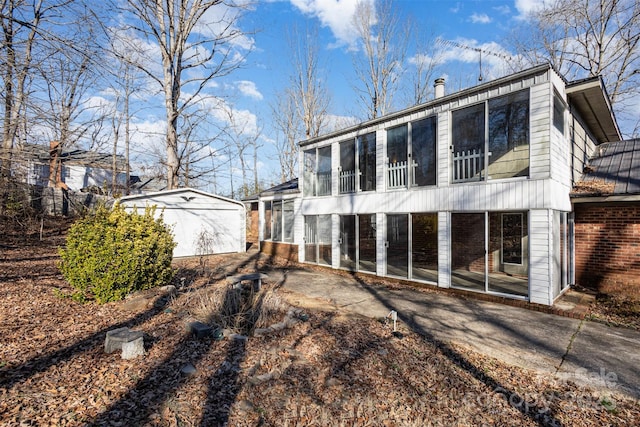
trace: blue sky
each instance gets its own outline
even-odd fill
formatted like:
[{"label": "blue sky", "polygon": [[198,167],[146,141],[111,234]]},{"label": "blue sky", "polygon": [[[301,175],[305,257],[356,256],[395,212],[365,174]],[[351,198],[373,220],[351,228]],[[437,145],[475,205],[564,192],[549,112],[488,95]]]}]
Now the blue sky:
[{"label": "blue sky", "polygon": [[[246,111],[264,125],[262,142],[264,154],[261,158],[261,177],[266,181],[277,181],[278,167],[273,150],[268,146],[275,136],[269,125],[270,109],[274,96],[287,85],[287,80],[291,73],[285,39],[288,29],[294,26],[301,28],[317,25],[319,29],[318,39],[322,68],[321,76],[325,78],[333,101],[329,113],[339,117],[352,117],[357,108],[354,104],[352,57],[357,37],[350,22],[357,0],[293,0],[289,1],[259,1],[242,21],[243,29],[257,28],[258,32],[254,35],[254,50],[249,54],[245,66],[231,76],[239,96],[234,103],[235,108]],[[412,19],[423,32],[463,45],[501,54],[509,54],[500,42],[522,18],[523,14],[540,4],[537,0],[518,1],[484,0],[453,1],[447,0],[397,0],[393,4],[401,20]],[[471,49],[462,49],[450,45],[442,46],[446,60],[438,70],[440,76],[448,77],[448,92],[475,84],[479,74],[479,54]],[[504,74],[504,61],[497,56],[485,54],[483,58],[483,78],[488,79]],[[407,59],[406,72],[411,72],[410,58],[418,53],[410,48]]]},{"label": "blue sky", "polygon": [[[279,183],[280,177],[274,142],[278,136],[271,124],[275,96],[285,88],[292,74],[286,37],[291,28],[319,27],[318,42],[320,61],[319,75],[325,82],[332,99],[328,113],[336,120],[343,118],[353,121],[365,115],[356,103],[353,85],[356,80],[352,67],[352,57],[357,53],[357,36],[353,30],[352,17],[358,0],[261,0],[252,5],[236,26],[250,33],[237,41],[236,49],[249,53],[241,69],[213,83],[209,95],[222,98],[226,109],[231,110],[246,132],[262,129],[260,137],[259,178],[267,186]],[[434,77],[445,77],[447,81],[447,93],[477,84],[479,72],[479,54],[473,49],[456,47],[456,45],[482,49],[498,55],[484,54],[482,73],[485,81],[507,73],[502,56],[510,54],[503,44],[505,35],[522,20],[522,15],[540,4],[540,0],[470,0],[464,1],[434,0],[397,0],[392,3],[402,23],[409,19],[414,22],[416,30],[411,36],[412,41],[424,33],[456,44],[440,44],[444,60]],[[162,107],[162,97],[158,95],[143,100],[144,105],[156,107],[145,108],[145,113],[135,118],[134,128],[139,132],[132,151],[139,165],[153,148],[163,146],[161,135],[166,124]],[[235,190],[242,184],[238,160],[232,158],[229,164],[221,168],[214,179],[199,185],[204,190],[229,196],[232,176]],[[412,60],[419,52],[411,45],[403,69],[407,77],[413,70]],[[219,121],[224,122],[226,116],[214,113]],[[218,162],[224,162],[226,154],[219,153]],[[407,103],[399,102],[396,109],[407,107]]]}]

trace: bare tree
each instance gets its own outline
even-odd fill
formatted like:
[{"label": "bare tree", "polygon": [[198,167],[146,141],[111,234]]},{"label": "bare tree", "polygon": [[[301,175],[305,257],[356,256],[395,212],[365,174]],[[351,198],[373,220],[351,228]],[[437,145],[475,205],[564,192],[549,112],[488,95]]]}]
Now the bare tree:
[{"label": "bare tree", "polygon": [[272,107],[272,112],[273,122],[278,131],[275,142],[280,168],[280,177],[283,182],[288,181],[297,176],[298,149],[297,144],[302,134],[295,106],[295,96],[292,90],[289,88],[282,93],[276,96],[277,103]]},{"label": "bare tree", "polygon": [[571,79],[598,76],[602,76],[616,113],[621,117],[630,103],[637,103],[640,92],[640,4],[636,0],[557,0],[531,13],[521,28],[511,38],[515,48],[524,60],[525,65],[548,61],[564,75]]},{"label": "bare tree", "polygon": [[[229,141],[228,146],[228,153],[230,153],[231,170],[233,174],[233,166],[239,163],[242,180],[240,187],[240,196],[245,197],[258,190],[257,159],[257,152],[259,148],[258,142],[262,136],[262,127],[247,120],[230,107],[225,107],[226,121],[230,125],[225,129],[226,139]],[[252,183],[249,179],[249,173],[253,172]],[[249,165],[252,160],[252,167]]]},{"label": "bare tree", "polygon": [[287,37],[291,64],[293,72],[289,79],[289,84],[281,93],[276,96],[277,102],[271,106],[275,126],[280,133],[276,142],[281,170],[281,177],[283,181],[293,179],[297,174],[297,167],[298,151],[297,142],[302,139],[315,137],[327,129],[327,113],[331,100],[330,94],[324,84],[325,80],[321,74],[317,27],[313,27],[302,34],[294,27]]},{"label": "bare tree", "polygon": [[130,172],[130,161],[131,123],[132,117],[131,108],[131,102],[134,95],[141,90],[140,86],[136,83],[136,69],[132,64],[132,58],[128,53],[124,52],[120,53],[114,50],[114,57],[119,63],[111,80],[114,95],[113,104],[113,110],[111,113],[111,120],[113,144],[112,157],[112,192],[116,192],[118,171],[117,167],[118,147],[121,138],[120,131],[124,124],[124,135],[121,137],[124,139],[125,175],[125,194],[129,194]]},{"label": "bare tree", "polygon": [[19,0],[1,0],[0,5],[0,24],[2,28],[2,39],[0,43],[0,71],[3,85],[2,96],[3,119],[2,132],[2,151],[0,155],[0,184],[2,195],[0,210],[4,209],[8,189],[7,181],[11,175],[13,153],[18,140],[24,142],[26,138],[29,93],[34,70],[38,70],[40,62],[46,57],[38,53],[43,46],[60,46],[61,41],[54,31],[62,28],[55,24],[64,13],[60,10],[69,6],[70,0],[45,2],[41,0],[26,2]]},{"label": "bare tree", "polygon": [[159,55],[161,72],[157,72],[147,61],[137,64],[142,71],[159,84],[163,91],[167,125],[166,148],[167,186],[171,190],[179,185],[180,161],[178,143],[179,118],[204,95],[205,90],[212,80],[229,74],[240,66],[244,55],[234,46],[246,36],[236,25],[245,6],[220,0],[128,0],[126,12],[136,18],[136,23],[131,25],[142,37],[154,41],[157,45],[157,52],[147,52],[151,60],[155,54]]},{"label": "bare tree", "polygon": [[409,37],[409,25],[402,26],[390,0],[379,0],[375,2],[363,1],[359,3],[353,17],[353,24],[360,38],[362,50],[354,52],[353,59],[357,82],[354,88],[357,93],[367,118],[372,119],[385,114],[393,107],[393,98],[398,88],[398,84],[402,75]]},{"label": "bare tree", "polygon": [[437,36],[433,33],[424,33],[416,38],[416,54],[409,59],[409,63],[415,66],[415,71],[410,73],[411,89],[409,105],[417,105],[425,102],[432,98],[433,92],[433,83],[437,67],[441,64],[443,57],[443,52],[437,43]]}]

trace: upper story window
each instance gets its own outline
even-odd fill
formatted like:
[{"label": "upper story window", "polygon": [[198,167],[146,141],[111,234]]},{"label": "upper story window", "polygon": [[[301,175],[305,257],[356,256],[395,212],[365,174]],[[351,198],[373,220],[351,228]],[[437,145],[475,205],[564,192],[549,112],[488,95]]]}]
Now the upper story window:
[{"label": "upper story window", "polygon": [[376,167],[376,139],[375,132],[359,136],[355,139],[347,140],[340,143],[340,156],[339,189],[339,193],[351,193],[359,191],[374,191],[376,179],[375,175]]},{"label": "upper story window", "polygon": [[325,147],[315,148],[304,152],[304,183],[303,192],[305,196],[318,196],[331,195],[331,145]]},{"label": "upper story window", "polygon": [[528,89],[478,104],[452,112],[452,182],[482,181],[488,179],[500,179],[529,175],[529,94]]},{"label": "upper story window", "polygon": [[403,188],[417,186],[436,185],[436,117],[430,117],[387,130],[387,188]]},{"label": "upper story window", "polygon": [[554,92],[553,109],[553,124],[555,128],[563,134],[564,134],[565,119],[564,117],[566,108],[564,103],[558,94]]}]

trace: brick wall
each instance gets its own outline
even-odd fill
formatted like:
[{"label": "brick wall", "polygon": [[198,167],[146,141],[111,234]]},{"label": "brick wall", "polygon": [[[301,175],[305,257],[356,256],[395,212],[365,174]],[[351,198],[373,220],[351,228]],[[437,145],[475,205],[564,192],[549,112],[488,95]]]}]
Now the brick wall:
[{"label": "brick wall", "polygon": [[261,252],[273,257],[277,257],[294,262],[298,262],[298,245],[287,243],[267,241],[261,241],[260,252]]},{"label": "brick wall", "polygon": [[259,221],[258,206],[258,202],[252,202],[246,207],[247,213],[246,219],[247,217],[246,237],[247,243],[258,243],[258,227]]},{"label": "brick wall", "polygon": [[588,203],[575,205],[575,250],[576,284],[607,293],[622,293],[632,296],[640,296],[640,203],[631,203],[603,204]]}]

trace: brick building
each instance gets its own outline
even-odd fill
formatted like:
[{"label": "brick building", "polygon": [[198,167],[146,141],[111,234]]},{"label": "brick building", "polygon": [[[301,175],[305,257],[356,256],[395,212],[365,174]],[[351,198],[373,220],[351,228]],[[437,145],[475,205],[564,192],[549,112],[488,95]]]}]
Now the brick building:
[{"label": "brick building", "polygon": [[[583,176],[576,184],[572,193],[575,219],[575,267],[576,283],[594,290],[607,293],[620,291],[622,287],[628,288],[624,292],[640,295],[640,139],[601,144],[585,169]],[[636,290],[629,290],[630,286]]]}]

